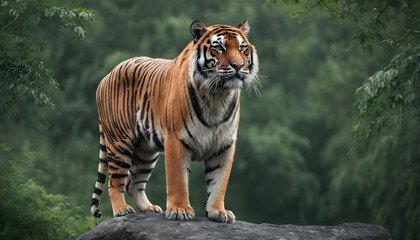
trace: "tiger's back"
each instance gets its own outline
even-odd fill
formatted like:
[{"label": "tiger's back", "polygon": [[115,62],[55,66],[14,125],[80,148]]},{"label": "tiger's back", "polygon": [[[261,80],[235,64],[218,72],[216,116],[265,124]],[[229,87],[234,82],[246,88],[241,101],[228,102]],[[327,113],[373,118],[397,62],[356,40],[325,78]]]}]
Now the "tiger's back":
[{"label": "tiger's back", "polygon": [[140,136],[150,143],[151,148],[158,150],[163,150],[164,133],[161,122],[156,126],[154,119],[161,119],[161,113],[159,105],[165,97],[166,93],[164,85],[167,84],[167,76],[172,60],[143,57],[135,57],[121,63],[117,66],[102,80],[97,89],[96,98],[99,116],[99,120],[104,133],[108,136],[108,140],[112,143],[121,140],[125,141],[132,149]]}]

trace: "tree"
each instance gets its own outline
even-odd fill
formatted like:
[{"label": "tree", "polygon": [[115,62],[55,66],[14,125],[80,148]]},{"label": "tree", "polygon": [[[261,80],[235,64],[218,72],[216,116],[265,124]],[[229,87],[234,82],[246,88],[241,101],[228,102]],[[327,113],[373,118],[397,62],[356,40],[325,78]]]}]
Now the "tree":
[{"label": "tree", "polygon": [[[311,10],[317,8],[322,11],[326,11],[330,14],[329,21],[341,20],[353,28],[354,32],[352,37],[343,47],[343,51],[348,51],[359,45],[369,53],[373,53],[373,48],[378,46],[389,47],[391,51],[395,51],[394,58],[381,70],[368,79],[356,92],[356,105],[359,110],[361,121],[355,125],[355,133],[359,134],[368,135],[372,128],[393,127],[402,123],[406,120],[413,118],[420,120],[420,101],[419,97],[420,89],[419,81],[420,65],[417,64],[420,56],[420,18],[419,10],[420,5],[418,1],[393,0],[367,1],[354,0],[350,1],[334,0],[307,0],[299,1],[283,0],[285,4],[289,6],[290,18],[298,18],[300,22],[309,14]],[[362,122],[366,123],[365,129],[361,127]]]},{"label": "tree", "polygon": [[52,108],[54,105],[49,96],[50,90],[57,91],[59,84],[54,78],[51,70],[45,66],[40,56],[45,50],[45,45],[39,39],[39,32],[42,30],[51,30],[64,29],[82,38],[86,36],[86,28],[90,22],[94,19],[94,15],[89,11],[83,8],[66,8],[61,5],[60,1],[54,0],[32,0],[10,1],[2,0],[0,3],[0,71],[0,105],[6,110],[20,101],[28,101],[33,102],[39,105],[48,105]]},{"label": "tree", "polygon": [[[28,102],[35,103],[41,106],[46,105],[54,109],[54,104],[48,93],[59,89],[58,81],[54,79],[52,70],[45,66],[43,52],[47,49],[42,36],[42,30],[57,32],[62,29],[82,38],[86,36],[85,28],[95,18],[91,12],[83,8],[76,8],[72,9],[63,7],[60,1],[52,0],[32,0],[6,1],[2,0],[0,5],[0,103],[2,110],[8,112],[13,107]],[[0,190],[0,196],[2,200],[0,206],[0,237],[10,239],[71,239],[76,237],[94,226],[95,222],[91,219],[86,218],[74,204],[66,197],[61,195],[47,194],[44,187],[23,174],[23,168],[27,171],[28,167],[22,167],[21,162],[30,165],[32,153],[28,152],[19,155],[22,159],[16,157],[5,143],[1,142],[0,149],[0,170],[1,174],[0,182],[3,187]],[[7,125],[9,121],[2,124]],[[19,118],[13,119],[19,121]]]},{"label": "tree", "polygon": [[47,194],[43,186],[42,186],[33,179],[28,179],[23,174],[21,164],[30,161],[34,154],[33,153],[17,154],[11,149],[4,144],[0,144],[0,156],[3,156],[5,161],[0,163],[0,184],[3,186],[0,189],[0,197],[2,200],[0,204],[0,236],[3,239],[73,239],[94,227],[97,222],[96,220],[86,216],[69,198],[62,195],[51,194]]},{"label": "tree", "polygon": [[[297,18],[301,21],[310,14],[313,9],[328,12],[330,21],[342,21],[353,29],[353,36],[343,47],[343,52],[352,51],[359,45],[368,54],[375,54],[380,47],[394,52],[394,57],[379,70],[366,80],[355,92],[356,98],[354,104],[357,110],[358,119],[353,124],[354,144],[350,144],[349,134],[338,134],[324,153],[324,162],[330,166],[331,182],[329,194],[338,199],[338,203],[331,197],[327,197],[330,206],[323,210],[333,215],[349,216],[355,213],[361,218],[389,227],[393,235],[402,239],[416,239],[420,237],[415,227],[420,224],[420,219],[415,215],[420,212],[420,208],[417,203],[420,197],[419,187],[418,169],[420,169],[420,145],[418,139],[420,135],[420,63],[420,3],[416,1],[392,0],[370,1],[313,0],[295,1],[283,0],[289,8],[291,18]],[[337,152],[346,148],[350,151],[344,159],[337,159]],[[349,129],[342,131],[349,133]]]}]

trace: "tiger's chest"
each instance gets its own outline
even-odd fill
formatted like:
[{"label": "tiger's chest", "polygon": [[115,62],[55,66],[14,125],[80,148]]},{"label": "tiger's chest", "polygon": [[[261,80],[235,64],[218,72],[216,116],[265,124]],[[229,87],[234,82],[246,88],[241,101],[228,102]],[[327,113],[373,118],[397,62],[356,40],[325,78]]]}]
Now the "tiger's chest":
[{"label": "tiger's chest", "polygon": [[[185,121],[183,127],[178,133],[178,139],[181,143],[191,154],[191,161],[201,161],[209,159],[231,146],[235,143],[237,136],[237,132],[236,132],[239,115],[240,114],[234,113],[229,120],[221,123],[216,126],[203,125],[197,117],[187,123]],[[163,152],[166,138],[165,137],[168,130],[164,126],[164,124],[158,124],[158,120],[156,124],[151,124],[140,120],[140,113],[137,114],[136,134],[140,141],[140,148],[145,151]]]},{"label": "tiger's chest", "polygon": [[181,141],[184,146],[192,153],[191,157],[192,161],[201,161],[210,159],[215,156],[222,152],[231,146],[235,143],[237,137],[236,130],[236,121],[232,121],[235,123],[233,124],[229,122],[220,125],[219,127],[209,128],[205,126],[197,126],[189,130],[188,133],[185,129],[182,133]]}]

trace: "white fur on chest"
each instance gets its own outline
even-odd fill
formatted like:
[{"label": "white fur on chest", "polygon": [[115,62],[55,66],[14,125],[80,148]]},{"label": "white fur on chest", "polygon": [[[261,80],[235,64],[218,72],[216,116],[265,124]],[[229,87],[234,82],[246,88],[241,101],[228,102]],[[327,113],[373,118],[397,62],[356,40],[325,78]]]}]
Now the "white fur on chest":
[{"label": "white fur on chest", "polygon": [[236,127],[237,122],[238,114],[237,114],[232,121],[228,121],[219,125],[218,127],[209,128],[203,125],[198,124],[189,130],[193,138],[190,137],[186,130],[182,131],[181,137],[192,149],[192,161],[201,161],[206,160],[217,154],[221,149],[225,148],[235,142],[237,138]]}]

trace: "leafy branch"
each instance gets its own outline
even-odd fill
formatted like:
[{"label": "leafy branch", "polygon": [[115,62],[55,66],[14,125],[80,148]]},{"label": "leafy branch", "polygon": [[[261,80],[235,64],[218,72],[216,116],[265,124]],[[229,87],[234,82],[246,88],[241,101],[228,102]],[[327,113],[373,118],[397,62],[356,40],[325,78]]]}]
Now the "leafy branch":
[{"label": "leafy branch", "polygon": [[329,21],[341,20],[355,30],[350,41],[343,46],[344,51],[349,51],[355,47],[360,46],[369,53],[373,53],[373,47],[384,46],[395,49],[396,55],[385,67],[366,80],[362,86],[357,89],[355,106],[359,111],[359,121],[354,125],[353,130],[356,136],[368,136],[374,128],[379,131],[382,127],[400,126],[408,119],[414,118],[420,121],[419,112],[420,107],[419,78],[420,67],[419,63],[420,41],[420,18],[419,14],[420,6],[419,1],[393,0],[368,1],[352,0],[348,1],[340,0],[283,0],[290,12],[289,17],[298,18],[300,23],[314,8],[329,12]]},{"label": "leafy branch", "polygon": [[8,110],[18,102],[33,102],[41,106],[46,105],[54,109],[54,105],[50,99],[50,93],[59,90],[59,86],[58,81],[54,79],[52,70],[46,67],[39,57],[43,53],[46,46],[39,40],[40,30],[50,30],[63,29],[71,34],[81,38],[85,38],[87,34],[86,30],[94,19],[93,13],[85,8],[76,8],[72,9],[61,6],[60,1],[52,0],[31,0],[9,1],[2,0],[0,3],[0,55],[2,56],[0,60],[0,104],[4,110]]}]

